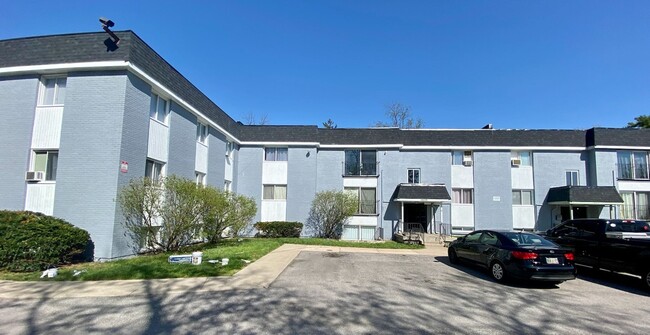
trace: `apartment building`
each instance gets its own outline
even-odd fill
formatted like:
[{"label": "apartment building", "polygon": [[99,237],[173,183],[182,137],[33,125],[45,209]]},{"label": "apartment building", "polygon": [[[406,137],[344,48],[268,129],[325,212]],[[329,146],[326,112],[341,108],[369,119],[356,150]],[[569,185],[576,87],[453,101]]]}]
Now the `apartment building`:
[{"label": "apartment building", "polygon": [[527,130],[478,129],[472,130],[406,130],[390,128],[325,129],[314,126],[248,126],[235,121],[131,31],[121,31],[119,47],[113,48],[104,32],[22,38],[0,41],[0,113],[5,117],[0,126],[0,172],[0,209],[37,211],[62,218],[90,232],[95,245],[95,258],[111,259],[134,253],[126,237],[116,199],[119,189],[133,178],[178,175],[254,198],[258,206],[256,221],[305,221],[315,193],[326,190],[345,190],[359,197],[358,213],[344,227],[343,238],[353,240],[390,239],[395,232],[415,227],[432,233],[447,232],[461,233],[483,228],[545,230],[570,217],[648,218],[650,131],[641,129]]}]

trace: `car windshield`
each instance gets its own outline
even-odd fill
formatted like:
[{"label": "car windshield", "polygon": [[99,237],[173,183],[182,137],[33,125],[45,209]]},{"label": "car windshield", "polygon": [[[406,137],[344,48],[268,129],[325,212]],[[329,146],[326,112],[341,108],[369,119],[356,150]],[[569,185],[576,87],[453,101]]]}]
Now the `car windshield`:
[{"label": "car windshield", "polygon": [[509,239],[519,246],[555,246],[555,244],[545,239],[538,235],[528,233],[514,232],[507,232],[503,234]]}]

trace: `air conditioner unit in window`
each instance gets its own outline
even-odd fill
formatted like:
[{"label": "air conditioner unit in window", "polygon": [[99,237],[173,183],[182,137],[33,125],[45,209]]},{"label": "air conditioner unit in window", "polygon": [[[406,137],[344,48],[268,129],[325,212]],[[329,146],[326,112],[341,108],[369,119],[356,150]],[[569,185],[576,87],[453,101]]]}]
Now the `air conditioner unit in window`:
[{"label": "air conditioner unit in window", "polygon": [[519,159],[511,159],[511,164],[513,167],[517,167],[521,165],[521,160]]},{"label": "air conditioner unit in window", "polygon": [[45,176],[44,177],[44,172],[40,171],[28,171],[27,173],[26,171],[25,180],[28,181],[40,181],[44,180]]},{"label": "air conditioner unit in window", "polygon": [[472,166],[472,161],[470,160],[464,160],[463,163],[464,166]]}]

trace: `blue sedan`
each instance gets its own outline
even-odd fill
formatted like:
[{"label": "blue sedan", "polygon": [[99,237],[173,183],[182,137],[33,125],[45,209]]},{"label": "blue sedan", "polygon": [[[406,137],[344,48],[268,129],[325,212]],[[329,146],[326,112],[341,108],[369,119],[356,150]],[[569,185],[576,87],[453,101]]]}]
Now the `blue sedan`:
[{"label": "blue sedan", "polygon": [[508,279],[518,279],[542,281],[558,284],[564,281],[575,279],[576,271],[573,263],[574,255],[571,249],[564,248],[535,234],[523,232],[484,230],[478,230],[454,241],[449,245],[448,254],[450,262],[455,264],[462,260],[482,266],[488,269],[492,277],[498,282],[502,282]]}]

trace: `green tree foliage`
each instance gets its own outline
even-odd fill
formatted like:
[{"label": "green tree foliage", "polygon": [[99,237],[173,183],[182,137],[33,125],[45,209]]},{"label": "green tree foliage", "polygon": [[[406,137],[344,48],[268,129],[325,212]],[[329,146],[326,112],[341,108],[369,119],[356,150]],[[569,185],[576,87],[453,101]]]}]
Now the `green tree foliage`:
[{"label": "green tree foliage", "polygon": [[303,224],[299,222],[273,221],[269,222],[257,222],[254,226],[258,231],[255,237],[267,237],[271,238],[292,237],[299,237],[302,230]]},{"label": "green tree foliage", "polygon": [[352,194],[341,191],[325,191],[317,193],[312,203],[306,225],[314,234],[317,237],[336,239],[340,238],[342,231],[342,227],[350,216],[354,215],[357,211],[358,205],[358,199]]},{"label": "green tree foliage", "polygon": [[627,128],[650,128],[650,115],[641,115],[635,118],[635,122],[629,122],[627,126]]},{"label": "green tree foliage", "polygon": [[0,211],[0,268],[18,272],[27,271],[40,271],[48,267],[93,260],[93,245],[88,232],[61,219],[39,213],[24,211]]},{"label": "green tree foliage", "polygon": [[211,243],[217,243],[222,237],[227,232],[235,236],[240,234],[249,227],[252,220],[257,212],[255,201],[251,198],[211,187],[203,187],[203,193],[202,212],[200,215],[202,222],[201,226],[203,236]]},{"label": "green tree foliage", "polygon": [[175,176],[170,176],[154,182],[147,178],[134,179],[121,190],[118,198],[124,219],[123,224],[132,240],[136,249],[143,248],[151,250],[174,251],[204,236],[210,242],[218,241],[225,229],[230,227],[236,234],[248,226],[256,212],[255,202],[251,199],[208,186],[198,185],[192,180]]},{"label": "green tree foliage", "polygon": [[424,127],[424,121],[420,118],[414,119],[411,114],[411,110],[409,106],[404,105],[400,103],[393,103],[386,106],[386,115],[389,120],[388,122],[378,121],[373,125],[376,127],[396,127],[402,129],[418,129]]}]

